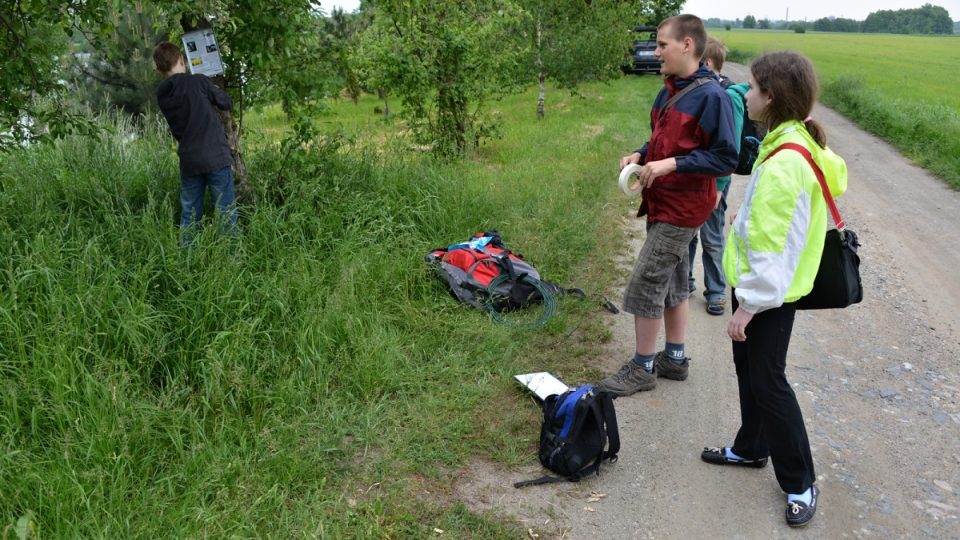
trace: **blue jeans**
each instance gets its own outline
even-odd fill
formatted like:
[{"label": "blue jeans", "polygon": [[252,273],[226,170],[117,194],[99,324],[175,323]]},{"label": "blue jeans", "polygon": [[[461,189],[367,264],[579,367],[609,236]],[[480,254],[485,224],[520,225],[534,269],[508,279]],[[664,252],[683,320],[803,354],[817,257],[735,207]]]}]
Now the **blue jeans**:
[{"label": "blue jeans", "polygon": [[182,211],[180,220],[181,234],[181,243],[187,245],[191,243],[204,213],[204,198],[208,185],[215,203],[219,211],[218,220],[222,232],[229,236],[235,236],[237,227],[237,213],[235,203],[234,183],[231,167],[227,166],[216,171],[197,175],[181,175],[181,186],[180,199]]},{"label": "blue jeans", "polygon": [[[699,230],[699,236],[703,245],[702,260],[704,271],[704,296],[708,302],[721,301],[726,299],[726,283],[722,265],[722,258],[725,240],[723,234],[724,222],[727,205],[726,199],[729,189],[729,185],[722,191],[719,203]],[[690,268],[688,279],[689,288],[693,290],[695,283],[693,269],[698,240],[695,234],[689,245]]]}]

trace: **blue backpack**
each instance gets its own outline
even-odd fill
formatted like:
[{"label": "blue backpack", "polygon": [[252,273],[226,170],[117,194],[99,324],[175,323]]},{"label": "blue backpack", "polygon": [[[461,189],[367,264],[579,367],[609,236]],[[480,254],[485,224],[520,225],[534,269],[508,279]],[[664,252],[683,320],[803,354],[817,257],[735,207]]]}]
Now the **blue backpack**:
[{"label": "blue backpack", "polygon": [[561,476],[548,476],[515,483],[514,487],[519,488],[527,486],[563,481],[577,482],[592,473],[599,475],[600,463],[606,459],[611,463],[615,462],[620,448],[620,442],[615,411],[612,398],[608,392],[595,392],[592,385],[588,384],[575,388],[571,388],[562,394],[548,396],[543,405],[543,422],[541,428],[538,456],[543,467]]}]

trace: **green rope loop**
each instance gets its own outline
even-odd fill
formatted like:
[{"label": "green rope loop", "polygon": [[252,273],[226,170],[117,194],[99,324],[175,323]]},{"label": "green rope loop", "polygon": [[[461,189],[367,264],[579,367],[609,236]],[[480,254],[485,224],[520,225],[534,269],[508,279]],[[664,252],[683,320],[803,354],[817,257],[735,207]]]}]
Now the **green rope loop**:
[{"label": "green rope loop", "polygon": [[556,297],[538,280],[529,276],[523,276],[522,279],[531,285],[543,297],[543,311],[537,319],[531,322],[520,322],[511,320],[495,309],[494,299],[499,296],[496,292],[498,286],[510,279],[510,274],[504,273],[492,279],[487,288],[487,297],[484,303],[487,310],[493,320],[500,324],[516,328],[533,329],[541,327],[556,313],[557,306]]}]

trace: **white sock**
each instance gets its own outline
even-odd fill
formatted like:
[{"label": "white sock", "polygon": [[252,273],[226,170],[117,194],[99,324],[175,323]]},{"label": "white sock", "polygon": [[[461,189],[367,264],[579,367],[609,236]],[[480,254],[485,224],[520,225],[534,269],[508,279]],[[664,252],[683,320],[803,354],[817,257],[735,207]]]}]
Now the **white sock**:
[{"label": "white sock", "polygon": [[787,499],[788,503],[793,502],[801,502],[809,506],[812,501],[812,487],[807,489],[804,493],[800,494],[788,494]]},{"label": "white sock", "polygon": [[741,461],[745,459],[732,452],[731,448],[727,447],[726,449],[725,447],[725,457],[729,459],[741,460]]}]

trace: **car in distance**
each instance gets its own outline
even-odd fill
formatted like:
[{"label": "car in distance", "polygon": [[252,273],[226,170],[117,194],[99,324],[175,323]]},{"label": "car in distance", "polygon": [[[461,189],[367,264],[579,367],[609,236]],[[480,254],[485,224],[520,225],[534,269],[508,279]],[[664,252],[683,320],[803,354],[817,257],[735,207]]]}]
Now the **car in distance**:
[{"label": "car in distance", "polygon": [[624,73],[642,74],[645,73],[660,73],[660,63],[654,53],[656,46],[656,40],[657,28],[653,26],[636,26],[633,30],[636,36],[631,45],[629,51],[625,56],[625,61],[621,68]]}]

